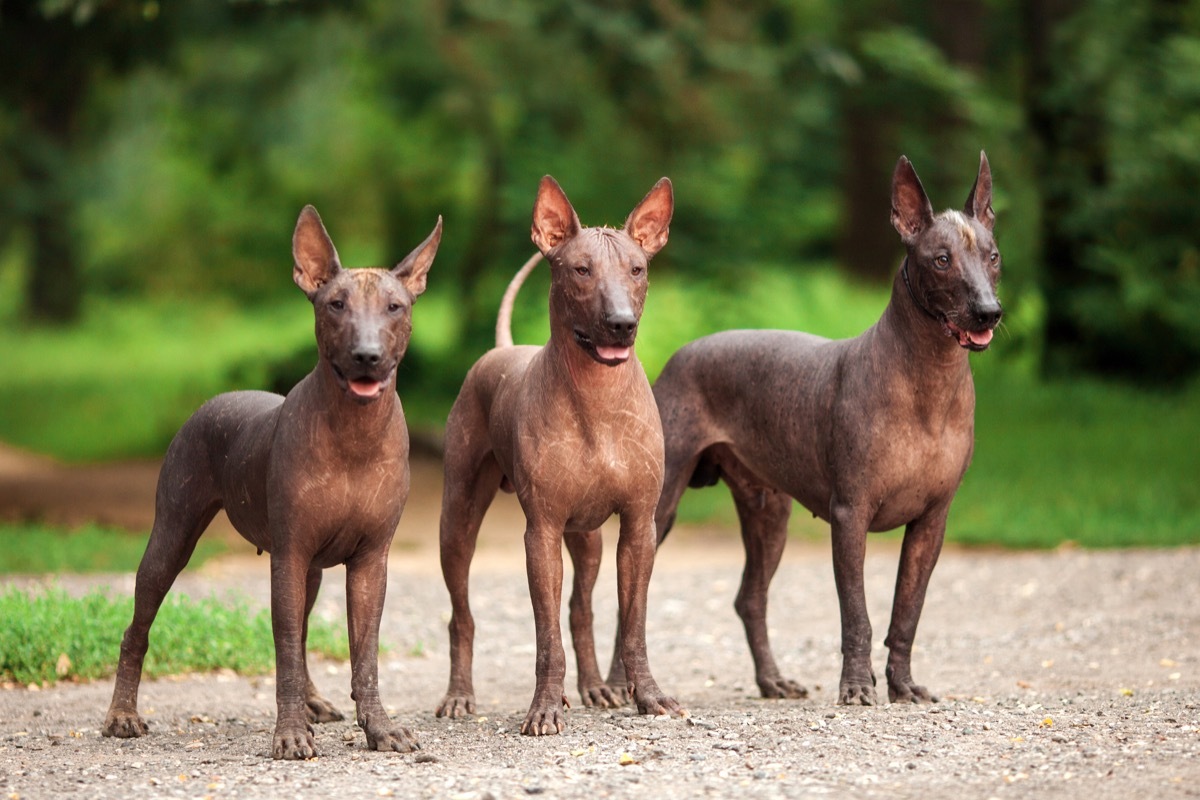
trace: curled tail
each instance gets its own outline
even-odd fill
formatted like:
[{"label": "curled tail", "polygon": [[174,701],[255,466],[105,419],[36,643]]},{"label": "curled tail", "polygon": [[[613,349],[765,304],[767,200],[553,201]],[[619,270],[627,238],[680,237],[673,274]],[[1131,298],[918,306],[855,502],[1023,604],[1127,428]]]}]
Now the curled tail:
[{"label": "curled tail", "polygon": [[506,289],[501,302],[496,325],[496,347],[505,347],[514,345],[511,329],[512,312],[516,297],[521,287],[528,276],[542,259],[541,252],[534,254],[521,268],[514,276]]}]

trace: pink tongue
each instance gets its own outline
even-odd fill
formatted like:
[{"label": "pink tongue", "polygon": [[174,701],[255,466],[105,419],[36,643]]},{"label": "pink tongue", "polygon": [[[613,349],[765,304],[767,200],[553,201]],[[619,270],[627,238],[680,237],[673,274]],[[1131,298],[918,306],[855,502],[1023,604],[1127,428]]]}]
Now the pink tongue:
[{"label": "pink tongue", "polygon": [[976,345],[986,345],[993,339],[993,330],[984,330],[982,331],[974,332],[968,331],[967,335],[971,342]]},{"label": "pink tongue", "polygon": [[378,381],[367,379],[356,379],[349,382],[352,393],[361,397],[372,397],[378,395],[382,388],[382,383]]},{"label": "pink tongue", "polygon": [[629,358],[632,349],[628,347],[616,347],[596,346],[596,352],[603,360],[625,360]]}]

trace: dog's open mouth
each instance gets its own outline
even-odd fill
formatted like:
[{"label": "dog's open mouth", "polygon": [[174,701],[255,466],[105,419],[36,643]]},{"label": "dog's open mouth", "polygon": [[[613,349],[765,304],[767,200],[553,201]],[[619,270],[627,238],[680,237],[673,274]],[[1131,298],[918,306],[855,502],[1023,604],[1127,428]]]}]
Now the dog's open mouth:
[{"label": "dog's open mouth", "polygon": [[349,387],[351,392],[358,397],[367,398],[372,398],[377,396],[382,393],[383,387],[383,382],[369,378],[357,378],[349,381]]},{"label": "dog's open mouth", "polygon": [[577,328],[574,332],[575,341],[596,361],[607,366],[616,366],[625,362],[631,357],[633,350],[632,345],[598,345],[589,337]]},{"label": "dog's open mouth", "polygon": [[956,338],[960,346],[969,350],[979,352],[987,349],[994,335],[994,330],[990,328],[972,331],[958,326],[943,315],[942,320],[948,335]]},{"label": "dog's open mouth", "polygon": [[[366,401],[375,399],[382,395],[388,383],[389,378],[380,379],[372,375],[366,374],[349,378],[337,366],[333,365],[334,372],[343,388],[356,399]],[[385,375],[391,375],[389,370]]]}]

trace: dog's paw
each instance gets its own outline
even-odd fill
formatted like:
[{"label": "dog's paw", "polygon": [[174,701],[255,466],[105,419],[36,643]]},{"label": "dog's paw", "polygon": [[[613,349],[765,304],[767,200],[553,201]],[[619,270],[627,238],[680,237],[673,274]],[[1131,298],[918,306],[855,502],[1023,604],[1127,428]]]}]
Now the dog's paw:
[{"label": "dog's paw", "polygon": [[808,697],[808,690],[796,681],[778,676],[762,679],[757,682],[763,698],[774,699],[799,699]]},{"label": "dog's paw", "polygon": [[378,731],[367,730],[366,735],[368,748],[377,751],[391,751],[405,753],[420,749],[420,745],[415,735],[408,729],[399,725],[390,725],[382,730]]},{"label": "dog's paw", "polygon": [[303,760],[316,757],[317,753],[315,742],[311,726],[305,724],[301,726],[279,724],[276,729],[273,740],[272,757],[278,760]]},{"label": "dog's paw", "polygon": [[588,687],[580,687],[580,693],[583,704],[587,707],[608,708],[616,708],[622,706],[625,701],[624,692],[619,693],[614,691],[606,682]]},{"label": "dog's paw", "polygon": [[842,683],[839,689],[839,697],[838,704],[843,705],[854,705],[873,706],[878,704],[875,688],[873,684],[858,682]]},{"label": "dog's paw", "polygon": [[531,736],[556,735],[562,733],[566,726],[565,715],[562,708],[570,706],[565,696],[561,696],[557,703],[553,698],[543,699],[535,698],[521,727],[521,734]]},{"label": "dog's paw", "polygon": [[644,715],[661,716],[665,715],[686,716],[688,712],[673,698],[665,694],[652,682],[649,686],[633,685],[631,693],[639,713]]},{"label": "dog's paw", "polygon": [[306,698],[306,710],[307,718],[310,723],[324,723],[340,721],[344,720],[344,715],[326,699],[318,694],[315,694]]},{"label": "dog's paw", "polygon": [[889,700],[893,703],[926,704],[932,704],[940,701],[926,688],[910,681],[900,684],[889,684]]},{"label": "dog's paw", "polygon": [[475,699],[473,694],[447,694],[443,699],[435,711],[437,717],[459,718],[475,714]]},{"label": "dog's paw", "polygon": [[117,711],[109,710],[101,731],[104,737],[129,738],[136,738],[146,735],[148,731],[148,725],[136,711]]}]

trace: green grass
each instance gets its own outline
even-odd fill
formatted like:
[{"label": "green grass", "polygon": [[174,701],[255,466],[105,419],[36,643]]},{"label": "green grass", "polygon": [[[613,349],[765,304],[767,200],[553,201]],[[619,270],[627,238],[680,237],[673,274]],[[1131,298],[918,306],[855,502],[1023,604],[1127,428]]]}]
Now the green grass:
[{"label": "green grass", "polygon": [[[976,357],[976,443],[973,461],[953,504],[947,529],[947,541],[963,544],[1023,548],[1051,548],[1070,542],[1089,548],[1126,547],[1157,547],[1200,544],[1200,382],[1179,393],[1154,394],[1090,379],[1040,383],[990,355]],[[736,527],[736,516],[727,488],[721,486],[685,492],[679,518],[689,522],[712,521]],[[790,527],[793,537],[827,539],[829,526],[795,505]]]},{"label": "green grass", "polygon": [[1009,547],[1051,547],[1069,541],[1088,547],[1200,545],[1200,382],[1181,392],[1157,394],[1087,379],[1041,383],[1006,373],[1000,364],[977,370],[976,450],[973,461],[952,509],[949,527],[951,540],[972,544],[998,544]]},{"label": "green grass", "polygon": [[[39,574],[69,572],[130,572],[136,570],[146,547],[147,533],[137,534],[96,525],[85,525],[73,530],[35,523],[0,523],[0,574]],[[194,568],[227,549],[218,540],[201,539],[187,567]]]},{"label": "green grass", "polygon": [[[1200,494],[1195,443],[1200,441],[1200,382],[1187,390],[1162,394],[1086,379],[1043,382],[1032,376],[1042,309],[1033,296],[1014,304],[1005,331],[988,353],[974,356],[978,391],[976,455],[951,512],[949,540],[1012,547],[1051,547],[1070,540],[1085,546],[1165,546],[1200,543]],[[266,386],[286,375],[298,378],[312,366],[312,312],[300,298],[288,298],[266,308],[239,308],[214,301],[139,303],[90,299],[83,324],[69,330],[0,328],[0,344],[8,367],[0,375],[0,439],[71,460],[161,454],[176,429],[201,402],[223,390]],[[679,345],[722,328],[798,328],[831,337],[855,336],[879,318],[891,289],[853,285],[830,268],[802,271],[771,265],[740,265],[726,280],[692,281],[682,268],[654,274],[637,351],[652,379]],[[451,294],[432,291],[416,307],[414,341],[399,380],[411,426],[440,425],[460,379],[435,372],[454,353],[462,322]],[[547,274],[534,274],[514,313],[514,330],[518,342],[544,342],[548,332],[545,305]],[[726,489],[689,490],[679,512],[682,519],[736,523]],[[791,522],[795,536],[826,537],[828,527],[798,508]]]},{"label": "green grass", "polygon": [[69,460],[90,460],[162,453],[181,423],[203,402],[223,390],[266,386],[270,366],[302,354],[312,341],[312,311],[302,299],[265,307],[241,309],[213,300],[148,303],[118,302],[92,298],[88,301],[82,323],[71,328],[0,326],[0,352],[4,352],[5,367],[0,380],[0,440]]},{"label": "green grass", "polygon": [[[58,588],[34,594],[11,588],[0,596],[0,666],[0,682],[51,683],[62,680],[103,678],[114,674],[123,632],[132,618],[133,600],[129,597],[111,597],[99,591],[74,599]],[[269,610],[254,611],[245,600],[191,599],[185,596],[168,595],[152,628],[150,645],[143,671],[147,677],[229,668],[243,674],[264,674],[274,669],[274,651]],[[310,620],[309,651],[345,661],[349,657],[346,631],[315,617]]]}]

